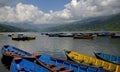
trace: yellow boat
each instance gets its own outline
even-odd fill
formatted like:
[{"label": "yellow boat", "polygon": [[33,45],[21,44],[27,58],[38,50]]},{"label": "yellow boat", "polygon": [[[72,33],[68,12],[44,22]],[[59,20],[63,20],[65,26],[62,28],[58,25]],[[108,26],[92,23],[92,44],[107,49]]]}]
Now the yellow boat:
[{"label": "yellow boat", "polygon": [[68,60],[70,60],[78,63],[87,65],[91,66],[95,66],[96,67],[105,69],[110,71],[111,72],[120,72],[120,65],[118,65],[108,62],[95,58],[81,54],[73,51],[64,50],[66,57],[67,55]]},{"label": "yellow boat", "polygon": [[27,37],[29,41],[30,40],[36,39],[36,36],[29,36]]}]

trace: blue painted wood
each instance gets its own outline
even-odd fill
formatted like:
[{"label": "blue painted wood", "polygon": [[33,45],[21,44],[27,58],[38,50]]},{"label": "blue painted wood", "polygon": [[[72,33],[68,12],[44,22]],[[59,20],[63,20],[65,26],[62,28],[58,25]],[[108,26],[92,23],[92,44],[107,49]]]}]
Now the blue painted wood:
[{"label": "blue painted wood", "polygon": [[96,51],[94,51],[95,56],[99,59],[103,60],[116,64],[120,65],[120,57],[118,56],[113,55],[100,52]]},{"label": "blue painted wood", "polygon": [[65,66],[65,68],[66,70],[71,69],[75,70],[72,72],[109,72],[109,71],[101,69],[95,67],[83,65],[81,63],[81,65],[76,63],[67,61],[62,59],[53,58],[49,56],[46,56],[42,55],[38,58],[38,60],[42,61],[46,64],[51,64],[51,63],[56,65],[54,66]]},{"label": "blue painted wood", "polygon": [[12,64],[11,65],[10,72],[51,72],[49,70],[41,66],[29,61],[25,59],[21,59],[17,60],[13,60]]},{"label": "blue painted wood", "polygon": [[6,50],[22,55],[20,56],[29,56],[33,55],[29,53],[18,48],[14,47],[10,45],[6,45],[2,47],[1,53],[2,53],[3,55]]},{"label": "blue painted wood", "polygon": [[[61,69],[56,70],[57,72],[61,72],[65,70],[72,70],[69,72],[109,72],[109,71],[99,68],[89,66],[81,64],[76,64],[78,63],[68,61],[66,60],[55,58],[48,56],[42,55],[38,55],[40,56],[36,56],[36,60],[39,65],[47,68],[48,66],[49,65],[51,64],[55,65],[52,67],[48,67],[52,70],[53,70],[53,72],[55,71],[53,69],[58,68],[56,67],[64,66],[65,68],[61,70]],[[7,46],[3,46],[2,49],[2,53],[4,53],[6,49],[7,50],[8,50],[16,53],[22,56],[31,56],[33,55],[29,53],[17,48],[10,45],[5,45]],[[32,67],[33,69],[32,64],[28,63],[28,65],[26,64],[24,64],[25,66],[30,66],[30,70]],[[38,72],[42,72],[40,71],[35,71]],[[14,67],[13,70],[15,70]],[[42,71],[45,72],[47,71]],[[29,69],[28,67],[27,69]]]}]

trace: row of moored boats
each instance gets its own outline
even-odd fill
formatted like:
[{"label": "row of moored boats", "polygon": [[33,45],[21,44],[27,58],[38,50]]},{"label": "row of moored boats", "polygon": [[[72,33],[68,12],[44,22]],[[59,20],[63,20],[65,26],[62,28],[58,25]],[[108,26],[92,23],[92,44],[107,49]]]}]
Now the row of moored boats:
[{"label": "row of moored boats", "polygon": [[105,32],[102,32],[98,33],[42,33],[42,35],[46,35],[50,37],[73,37],[75,39],[93,39],[95,37],[93,36],[102,37],[107,37],[116,38],[120,38],[120,36],[116,35],[115,33]]},{"label": "row of moored boats", "polygon": [[[49,56],[38,54],[39,53],[33,54],[29,53],[13,46],[9,45],[4,45],[1,50],[1,52],[3,55],[2,60],[4,64],[6,63],[11,65],[7,65],[10,67],[10,72],[120,72],[120,57],[116,56],[103,53],[102,53],[95,51],[94,52],[97,57],[97,58],[95,58],[78,53],[73,51],[65,50],[64,49],[65,55],[66,55],[68,60],[57,58]],[[97,59],[98,57],[100,59]]]}]

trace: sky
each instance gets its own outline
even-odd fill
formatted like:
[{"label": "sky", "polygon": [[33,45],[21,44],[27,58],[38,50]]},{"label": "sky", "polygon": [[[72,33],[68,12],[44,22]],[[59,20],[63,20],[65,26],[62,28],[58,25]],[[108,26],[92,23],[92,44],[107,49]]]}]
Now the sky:
[{"label": "sky", "polygon": [[23,23],[40,24],[56,24],[69,23],[75,21],[77,21],[92,17],[103,16],[115,14],[120,13],[120,0],[0,0],[0,22],[17,23]]},{"label": "sky", "polygon": [[27,4],[32,4],[36,6],[41,10],[45,12],[49,12],[51,10],[56,11],[64,9],[64,5],[70,2],[72,0],[22,0],[22,3]]}]

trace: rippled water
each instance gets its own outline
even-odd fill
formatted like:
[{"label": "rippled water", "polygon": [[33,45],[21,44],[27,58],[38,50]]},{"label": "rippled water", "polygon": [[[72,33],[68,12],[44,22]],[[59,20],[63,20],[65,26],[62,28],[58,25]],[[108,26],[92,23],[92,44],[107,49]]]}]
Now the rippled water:
[{"label": "rippled water", "polygon": [[[0,35],[0,46],[1,48],[4,44],[8,44],[24,50],[31,53],[38,53],[51,56],[55,56],[54,57],[66,59],[66,56],[64,55],[64,51],[62,50],[66,49],[76,51],[83,54],[90,56],[95,57],[93,53],[93,50],[96,50],[111,54],[115,55],[120,56],[120,38],[118,39],[114,39],[107,37],[94,37],[94,39],[92,40],[78,39],[74,39],[71,37],[50,37],[43,35],[40,34],[42,33],[23,33],[26,35],[34,35],[36,36],[36,40],[26,41],[13,41],[9,36],[8,38],[8,34],[11,34],[9,33],[2,33],[5,35]],[[2,63],[0,60],[0,72],[9,72]],[[120,35],[120,32],[117,32],[117,35]],[[0,59],[2,56],[0,52],[0,54]],[[16,34],[18,34],[17,32]]]}]

